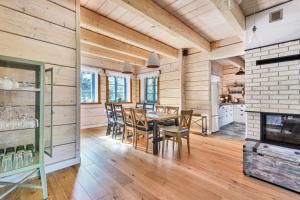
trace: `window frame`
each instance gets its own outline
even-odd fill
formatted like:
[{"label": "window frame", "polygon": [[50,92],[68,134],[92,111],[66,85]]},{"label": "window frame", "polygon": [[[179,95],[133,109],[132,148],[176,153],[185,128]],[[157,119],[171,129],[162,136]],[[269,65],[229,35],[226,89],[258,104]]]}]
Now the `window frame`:
[{"label": "window frame", "polygon": [[[150,78],[146,78],[145,81],[145,88],[144,101],[148,103],[155,103],[159,104],[159,89],[160,91],[159,82],[159,77],[152,77]],[[154,98],[154,100],[156,95],[157,97],[156,101],[148,101],[147,97],[148,93],[148,80],[151,79],[155,81],[155,84],[153,84],[152,89],[154,91],[152,95],[152,98]]]},{"label": "window frame", "polygon": [[[100,78],[101,80],[100,76],[101,77],[99,73],[98,76],[98,84],[97,82],[98,86],[98,95],[97,102],[81,102],[81,78],[80,81],[80,104],[83,105],[90,105],[101,104],[101,82]],[[86,70],[83,69],[85,68],[81,68],[80,74],[81,76],[81,72]],[[86,71],[88,71],[87,69]]]},{"label": "window frame", "polygon": [[[132,103],[132,79],[131,79],[128,81],[126,77],[121,77],[124,79],[125,93],[126,101],[120,101],[122,102],[116,101],[110,101],[109,94],[109,76],[106,76],[106,102],[109,103],[117,103],[121,104]],[[115,76],[111,76],[114,78],[114,83],[115,81],[114,85],[116,85],[114,88],[114,92],[116,96],[117,93],[117,78],[119,78]],[[128,82],[130,85],[129,94],[128,91]],[[130,95],[128,98],[127,95]],[[129,97],[129,102],[128,100]]]}]

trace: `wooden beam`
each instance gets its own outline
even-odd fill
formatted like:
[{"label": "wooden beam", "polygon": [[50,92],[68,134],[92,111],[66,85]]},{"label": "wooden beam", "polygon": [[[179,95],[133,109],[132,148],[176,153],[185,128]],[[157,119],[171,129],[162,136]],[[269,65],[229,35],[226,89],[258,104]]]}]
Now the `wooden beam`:
[{"label": "wooden beam", "polygon": [[105,58],[121,62],[127,61],[131,63],[132,65],[143,66],[145,65],[145,61],[141,59],[133,57],[123,54],[105,49],[93,46],[88,44],[82,43],[81,44],[81,53],[83,54],[90,55],[98,57]]},{"label": "wooden beam", "polygon": [[222,14],[224,18],[227,22],[235,31],[238,37],[243,41],[245,41],[245,15],[244,15],[242,10],[238,4],[234,1],[230,1],[232,2],[232,6],[231,9],[225,9],[223,10],[219,8],[218,3],[220,1],[216,0],[210,0],[216,7],[221,14]]},{"label": "wooden beam", "polygon": [[232,45],[238,43],[242,42],[242,41],[239,37],[235,36],[234,37],[226,38],[224,39],[211,42],[211,47],[212,51],[215,49],[223,47]]},{"label": "wooden beam", "polygon": [[203,37],[170,13],[162,8],[152,0],[111,0],[121,6],[138,14],[154,24],[162,28],[173,35],[176,35],[180,39],[185,41],[189,44],[198,49],[204,51],[210,51],[210,43]]},{"label": "wooden beam", "polygon": [[245,44],[242,42],[238,43],[235,44],[231,45],[230,45],[215,49],[209,54],[210,60],[214,60],[227,58],[244,55],[245,53]]},{"label": "wooden beam", "polygon": [[82,27],[107,36],[127,43],[150,51],[154,51],[162,55],[173,58],[177,58],[179,54],[179,50],[143,34],[125,26],[118,23],[110,19],[99,14],[89,10],[81,6],[81,27]]},{"label": "wooden beam", "polygon": [[244,69],[245,67],[245,62],[242,58],[238,57],[233,57],[226,59],[234,66],[238,68],[240,68]]},{"label": "wooden beam", "polygon": [[139,58],[146,60],[151,52],[148,51],[128,44],[111,38],[92,31],[82,28],[80,29],[81,39],[81,43],[89,44],[95,46],[114,51],[120,53]]}]

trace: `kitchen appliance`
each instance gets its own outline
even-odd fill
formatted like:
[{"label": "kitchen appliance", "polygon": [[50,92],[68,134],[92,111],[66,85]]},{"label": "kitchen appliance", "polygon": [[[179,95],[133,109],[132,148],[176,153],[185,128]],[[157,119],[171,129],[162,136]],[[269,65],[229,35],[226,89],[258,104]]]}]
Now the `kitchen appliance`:
[{"label": "kitchen appliance", "polygon": [[219,131],[219,87],[220,77],[213,75],[211,77],[211,97],[212,115],[212,126],[211,130],[212,132],[216,132]]}]

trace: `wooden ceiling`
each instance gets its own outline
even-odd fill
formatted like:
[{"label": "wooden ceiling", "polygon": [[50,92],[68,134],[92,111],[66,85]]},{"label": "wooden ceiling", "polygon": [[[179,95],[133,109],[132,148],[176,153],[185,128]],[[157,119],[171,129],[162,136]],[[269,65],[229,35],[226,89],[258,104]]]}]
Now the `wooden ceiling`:
[{"label": "wooden ceiling", "polygon": [[[161,55],[170,57],[177,58],[179,54],[179,49],[184,48],[191,48],[197,51],[209,52],[217,50],[215,54],[220,55],[222,52],[222,47],[226,47],[231,44],[238,44],[243,42],[245,34],[245,17],[241,7],[235,4],[233,9],[226,11],[220,10],[217,5],[218,0],[81,0],[81,35],[82,53],[91,56],[95,56],[107,58],[121,62],[126,60],[135,65],[143,66],[150,52],[155,51]],[[251,4],[245,2],[245,10],[251,9]]]},{"label": "wooden ceiling", "polygon": [[245,15],[247,16],[260,11],[271,7],[282,3],[288,2],[290,0],[243,0],[240,6],[241,6],[242,9]]}]

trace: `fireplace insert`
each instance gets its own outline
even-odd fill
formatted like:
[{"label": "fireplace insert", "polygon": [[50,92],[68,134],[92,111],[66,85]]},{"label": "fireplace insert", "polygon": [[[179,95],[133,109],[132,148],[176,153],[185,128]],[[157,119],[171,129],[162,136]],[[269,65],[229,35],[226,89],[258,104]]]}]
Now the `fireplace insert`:
[{"label": "fireplace insert", "polygon": [[282,146],[291,147],[300,149],[300,115],[287,114],[267,113],[261,113],[261,140],[262,142],[274,144]]}]

